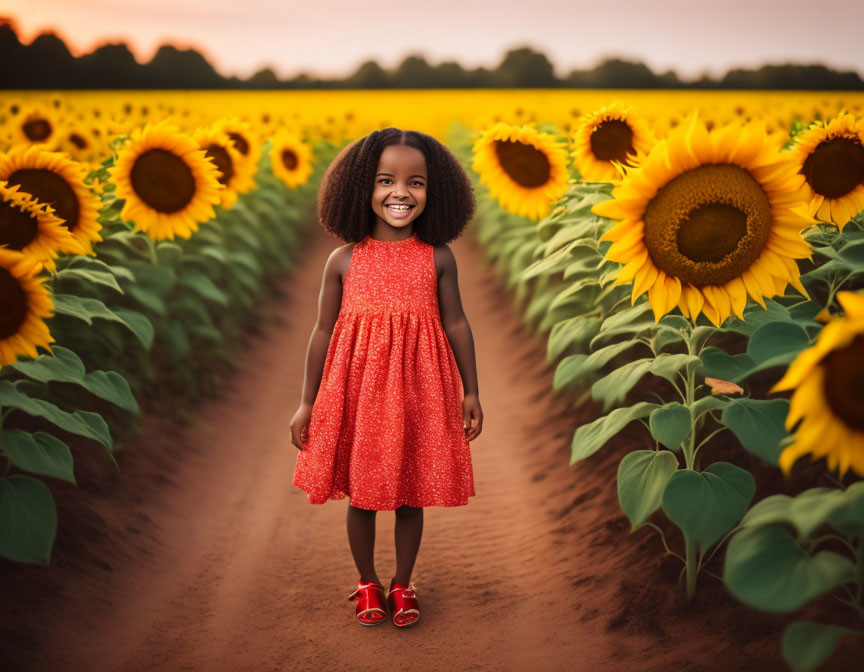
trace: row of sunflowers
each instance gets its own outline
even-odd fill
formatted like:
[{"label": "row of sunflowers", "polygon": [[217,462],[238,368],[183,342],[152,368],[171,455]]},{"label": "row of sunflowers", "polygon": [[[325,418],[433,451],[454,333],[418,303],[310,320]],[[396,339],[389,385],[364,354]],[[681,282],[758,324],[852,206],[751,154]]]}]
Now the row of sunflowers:
[{"label": "row of sunflowers", "polygon": [[26,109],[3,109],[5,128],[17,127],[23,136],[6,135],[12,141],[0,156],[0,512],[0,555],[17,562],[49,564],[57,530],[57,506],[45,478],[75,483],[73,448],[82,441],[96,441],[117,469],[118,436],[134,436],[143,400],[152,411],[188,419],[192,399],[217,387],[217,365],[232,368],[243,333],[259,321],[256,312],[264,301],[279,296],[278,276],[290,269],[301,231],[313,221],[316,183],[336,148],[329,142],[286,130],[266,138],[238,118],[218,118],[204,125],[182,127],[180,118],[168,118],[106,131],[100,151],[75,156],[45,134],[44,121]]},{"label": "row of sunflowers", "polygon": [[[701,573],[723,583],[730,594],[748,606],[770,613],[794,614],[819,597],[838,601],[837,624],[793,619],[783,631],[783,658],[796,671],[815,670],[831,656],[842,636],[864,637],[864,316],[864,256],[864,119],[846,111],[808,123],[796,117],[783,129],[769,129],[764,119],[735,120],[696,110],[659,134],[633,107],[617,101],[582,116],[569,134],[550,123],[497,123],[480,132],[463,125],[454,127],[448,143],[475,174],[481,199],[476,233],[503,275],[530,327],[548,334],[548,359],[557,362],[553,386],[580,405],[593,401],[601,416],[575,429],[570,465],[617,444],[636,420],[647,430],[638,440],[647,447],[625,453],[617,471],[618,500],[634,532],[641,527],[658,533],[666,554],[680,562],[679,582],[686,599],[693,599]],[[780,485],[757,496],[757,478],[774,469]],[[662,514],[682,541],[678,544],[655,523]]]},{"label": "row of sunflowers", "polygon": [[[486,89],[422,90],[347,90],[246,91],[241,94],[223,91],[163,91],[147,93],[133,91],[41,92],[12,92],[0,99],[0,151],[18,143],[51,142],[80,162],[104,160],[110,138],[159,119],[172,116],[183,129],[209,125],[214,119],[235,117],[248,123],[259,136],[275,139],[285,127],[306,138],[316,137],[339,144],[388,126],[421,130],[444,142],[453,120],[475,129],[484,129],[500,122],[517,125],[537,122],[539,118],[568,135],[585,138],[591,112],[607,105],[612,94],[605,90],[519,89]],[[708,128],[734,121],[763,120],[767,134],[786,135],[803,121],[833,119],[843,108],[859,116],[864,112],[864,92],[742,91],[650,91],[628,90],[619,93],[639,109],[639,118],[657,137],[664,137],[695,109],[703,110]],[[610,166],[602,161],[597,164],[601,170]]]}]

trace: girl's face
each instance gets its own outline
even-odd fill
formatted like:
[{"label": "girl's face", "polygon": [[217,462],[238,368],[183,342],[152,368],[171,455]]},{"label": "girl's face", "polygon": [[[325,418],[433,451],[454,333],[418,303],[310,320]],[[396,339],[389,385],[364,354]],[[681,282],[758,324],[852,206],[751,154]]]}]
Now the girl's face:
[{"label": "girl's face", "polygon": [[[371,202],[371,206],[377,217],[378,223],[395,228],[406,228],[421,214],[426,204],[427,170],[424,154],[418,149],[405,145],[389,145],[382,151],[375,177],[375,182]],[[407,205],[407,209],[390,206]]]}]

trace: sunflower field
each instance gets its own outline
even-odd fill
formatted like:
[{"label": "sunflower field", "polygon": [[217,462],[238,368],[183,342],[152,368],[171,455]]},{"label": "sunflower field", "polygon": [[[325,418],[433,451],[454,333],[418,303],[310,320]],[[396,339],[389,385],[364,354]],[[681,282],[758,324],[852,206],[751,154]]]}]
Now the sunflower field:
[{"label": "sunflower field", "polygon": [[571,466],[633,434],[628,426],[635,420],[645,428],[635,439],[645,447],[624,453],[617,471],[618,501],[634,532],[643,527],[659,534],[666,554],[678,558],[683,599],[693,598],[701,573],[721,582],[738,601],[765,612],[791,614],[826,593],[842,604],[842,625],[790,619],[782,641],[783,656],[794,670],[815,670],[831,655],[841,636],[864,636],[864,329],[864,209],[864,120],[860,98],[827,102],[817,108],[778,111],[753,94],[730,105],[699,105],[657,123],[658,109],[613,99],[574,120],[566,130],[554,122],[526,123],[499,121],[482,129],[454,126],[448,143],[473,170],[481,199],[476,232],[531,328],[548,336],[548,359],[556,362],[554,388],[579,404],[594,403],[596,419],[578,427],[572,438]]},{"label": "sunflower field", "polygon": [[240,118],[222,117],[185,124],[156,105],[149,120],[133,119],[104,107],[89,108],[87,122],[61,97],[29,103],[7,100],[3,108],[0,196],[0,449],[3,465],[0,487],[0,554],[14,561],[49,565],[59,517],[51,491],[42,480],[46,477],[75,483],[72,442],[97,442],[116,467],[117,436],[133,436],[142,398],[152,411],[187,418],[189,402],[218,384],[214,370],[218,364],[231,367],[241,334],[256,325],[256,308],[275,293],[274,277],[289,269],[303,230],[313,220],[316,184],[335,148],[332,142],[288,126],[265,136]]},{"label": "sunflower field", "polygon": [[570,467],[614,446],[641,446],[622,455],[617,474],[618,501],[632,531],[651,531],[680,566],[681,599],[692,600],[701,581],[719,581],[746,607],[786,615],[825,595],[837,600],[839,624],[790,619],[782,640],[785,661],[795,670],[815,670],[831,655],[841,637],[864,635],[864,96],[789,93],[487,90],[386,92],[254,92],[21,94],[0,99],[0,328],[0,555],[15,561],[49,565],[59,516],[45,477],[74,482],[73,441],[97,442],[110,461],[133,430],[142,406],[183,415],[184,405],[217,384],[216,364],[232,366],[243,332],[255,328],[258,308],[269,299],[314,220],[315,193],[324,169],[345,143],[385,125],[420,130],[441,139],[462,160],[480,197],[473,231],[505,281],[526,324],[548,338],[548,360],[555,363],[554,389],[594,415],[573,434]]}]

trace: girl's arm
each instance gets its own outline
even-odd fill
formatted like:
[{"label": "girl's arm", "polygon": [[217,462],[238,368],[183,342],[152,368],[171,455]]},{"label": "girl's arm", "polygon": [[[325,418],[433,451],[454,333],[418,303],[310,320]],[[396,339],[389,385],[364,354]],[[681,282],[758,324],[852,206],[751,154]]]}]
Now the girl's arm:
[{"label": "girl's arm", "polygon": [[458,285],[457,263],[453,254],[447,244],[435,248],[436,266],[440,266],[441,270],[438,281],[438,300],[442,324],[452,348],[462,379],[465,396],[479,397],[473,335],[462,306]]},{"label": "girl's arm", "polygon": [[342,277],[350,261],[353,245],[347,245],[336,249],[330,255],[325,265],[319,299],[318,318],[312,333],[307,349],[301,404],[313,405],[319,388],[331,336],[341,308],[342,288]]},{"label": "girl's arm", "polygon": [[473,335],[463,310],[459,293],[456,260],[448,246],[435,247],[436,268],[440,263],[441,271],[438,281],[438,298],[442,324],[453,351],[461,376],[464,393],[462,405],[463,423],[466,439],[471,442],[481,433],[483,421],[483,412],[480,406]]}]

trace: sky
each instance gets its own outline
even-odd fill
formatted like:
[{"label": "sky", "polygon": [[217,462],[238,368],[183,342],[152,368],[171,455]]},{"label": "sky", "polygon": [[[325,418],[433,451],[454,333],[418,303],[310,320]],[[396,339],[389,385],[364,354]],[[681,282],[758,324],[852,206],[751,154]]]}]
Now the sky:
[{"label": "sky", "polygon": [[529,46],[546,54],[560,77],[575,69],[588,69],[607,56],[642,61],[657,73],[671,69],[687,80],[706,73],[715,78],[733,67],[757,67],[766,63],[819,63],[864,75],[863,3],[859,0],[833,0],[817,3],[794,0],[539,0],[375,0],[181,0],[0,0],[0,16],[13,18],[21,42],[28,43],[43,30],[52,30],[62,37],[74,55],[81,55],[106,42],[126,41],[140,63],[148,61],[163,42],[200,51],[221,75],[244,78],[267,66],[283,79],[302,73],[323,77],[345,77],[364,61],[373,59],[386,69],[394,67],[408,54],[422,54],[431,65],[452,59],[467,68],[496,67],[508,49]]}]

